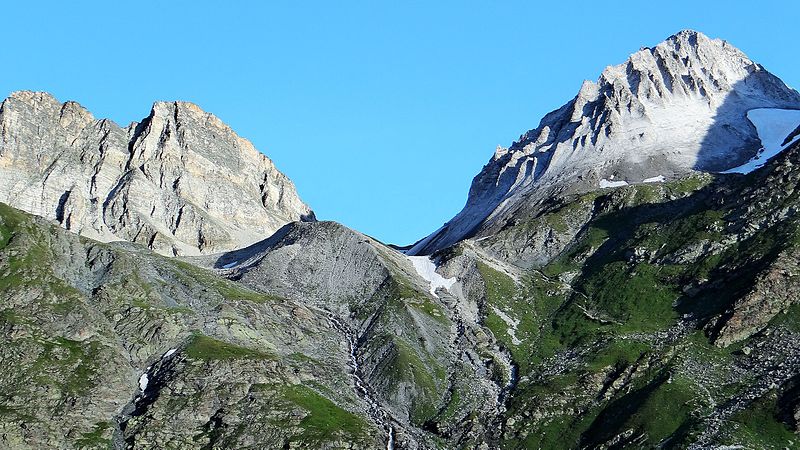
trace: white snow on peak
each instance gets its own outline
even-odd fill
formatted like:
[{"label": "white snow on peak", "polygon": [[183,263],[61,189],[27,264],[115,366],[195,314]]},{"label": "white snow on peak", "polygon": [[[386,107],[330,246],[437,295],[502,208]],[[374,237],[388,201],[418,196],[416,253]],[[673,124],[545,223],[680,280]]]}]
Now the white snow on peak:
[{"label": "white snow on peak", "polygon": [[726,170],[722,173],[749,173],[763,166],[770,159],[778,154],[787,147],[798,140],[800,136],[795,137],[790,143],[783,145],[784,140],[800,125],[800,110],[761,108],[747,111],[747,117],[755,127],[763,148],[750,160],[743,165]]},{"label": "white snow on peak", "polygon": [[449,290],[455,282],[457,278],[445,278],[436,272],[436,264],[427,256],[406,256],[412,263],[417,273],[424,279],[430,283],[430,293],[438,298],[435,290],[441,287]]},{"label": "white snow on peak", "polygon": [[628,185],[629,184],[625,181],[621,180],[620,181],[616,181],[610,180],[604,178],[599,181],[599,187],[602,188],[608,188],[619,187]]},{"label": "white snow on peak", "polygon": [[169,357],[175,353],[177,349],[173,348],[171,349],[169,349],[162,357],[162,359],[168,358]]},{"label": "white snow on peak", "polygon": [[[138,380],[140,390],[143,392],[145,391],[148,385],[149,379],[147,373],[145,372],[140,376],[139,381]],[[148,369],[149,371],[149,366]]]},{"label": "white snow on peak", "polygon": [[665,180],[665,176],[661,175],[649,178],[643,180],[643,183],[653,183],[664,182]]}]

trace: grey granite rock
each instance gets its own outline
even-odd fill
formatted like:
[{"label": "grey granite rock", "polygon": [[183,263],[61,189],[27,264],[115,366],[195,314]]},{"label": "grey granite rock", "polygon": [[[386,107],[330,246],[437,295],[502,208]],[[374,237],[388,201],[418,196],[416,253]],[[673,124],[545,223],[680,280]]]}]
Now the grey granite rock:
[{"label": "grey granite rock", "polygon": [[411,254],[427,254],[450,245],[465,237],[489,235],[487,228],[504,221],[523,203],[533,204],[566,191],[585,192],[616,184],[631,184],[658,177],[668,180],[695,171],[719,171],[735,167],[751,158],[760,148],[756,130],[746,117],[747,111],[757,108],[800,109],[800,95],[726,41],[710,38],[698,32],[686,30],[674,35],[652,48],[642,48],[621,65],[607,67],[596,82],[585,81],[575,99],[542,118],[538,127],[528,131],[508,148],[499,147],[472,183],[464,209],[440,229],[418,243],[411,250]]},{"label": "grey granite rock", "polygon": [[288,222],[314,219],[313,213],[299,198],[291,181],[274,167],[273,163],[216,117],[187,102],[156,102],[148,117],[123,129],[107,119],[98,120],[76,102],[61,103],[48,94],[23,91],[11,94],[0,106],[0,201],[37,215],[56,220],[65,228],[101,241],[125,240],[141,243],[163,254],[176,255],[211,253],[243,247],[266,237]]}]

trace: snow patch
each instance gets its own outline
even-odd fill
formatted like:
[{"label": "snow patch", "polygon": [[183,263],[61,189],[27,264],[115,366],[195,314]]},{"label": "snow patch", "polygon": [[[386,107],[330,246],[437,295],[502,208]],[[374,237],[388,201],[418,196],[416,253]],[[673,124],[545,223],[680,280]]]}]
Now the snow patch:
[{"label": "snow patch", "polygon": [[627,182],[622,180],[618,181],[614,181],[603,178],[599,182],[599,187],[602,188],[611,188],[616,187],[627,186],[628,184]]},{"label": "snow patch", "polygon": [[[140,390],[143,392],[145,391],[148,385],[149,379],[147,373],[145,372],[140,376],[139,381],[138,380]],[[148,366],[147,370],[151,369]]]},{"label": "snow patch", "polygon": [[790,142],[783,146],[784,141],[800,124],[800,110],[790,110],[782,109],[763,108],[747,111],[747,117],[756,128],[758,136],[761,141],[762,149],[751,160],[740,166],[729,169],[721,173],[738,173],[747,174],[763,166],[767,161],[798,140],[800,136],[796,137]]},{"label": "snow patch", "polygon": [[169,349],[162,357],[162,359],[165,359],[169,357],[175,353],[177,349],[173,348],[174,349]]},{"label": "snow patch", "polygon": [[235,267],[238,263],[238,261],[233,261],[233,262],[223,265],[224,270],[225,269],[229,269]]},{"label": "snow patch", "polygon": [[436,264],[427,256],[406,256],[412,263],[417,273],[430,284],[430,293],[438,298],[435,290],[441,287],[449,290],[455,282],[457,278],[445,278],[436,272]]},{"label": "snow patch", "polygon": [[643,183],[655,183],[664,182],[665,180],[665,176],[661,175],[649,178],[643,180]]},{"label": "snow patch", "polygon": [[518,345],[523,342],[516,337],[516,332],[518,324],[521,322],[517,319],[513,319],[504,312],[498,308],[491,304],[490,306],[494,313],[504,321],[508,326],[507,330],[507,334],[511,337],[511,340],[514,345]]}]

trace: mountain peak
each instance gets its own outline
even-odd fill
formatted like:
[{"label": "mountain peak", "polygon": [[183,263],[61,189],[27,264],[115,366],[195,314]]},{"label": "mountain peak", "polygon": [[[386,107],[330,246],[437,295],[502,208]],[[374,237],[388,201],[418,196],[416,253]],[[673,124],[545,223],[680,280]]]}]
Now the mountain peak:
[{"label": "mountain peak", "polygon": [[412,249],[409,253],[416,254],[448,246],[491,222],[500,222],[504,214],[553,190],[587,191],[604,187],[603,180],[613,180],[617,183],[634,183],[653,178],[667,179],[694,171],[722,171],[739,165],[753,157],[760,148],[760,141],[753,124],[748,121],[746,111],[761,108],[800,109],[800,95],[731,44],[692,30],[683,30],[653,47],[646,47],[632,54],[621,64],[605,67],[596,82],[584,81],[576,96],[568,103],[543,117],[538,127],[525,133],[504,152],[496,152],[473,182],[466,206],[454,219]]},{"label": "mountain peak", "polygon": [[228,128],[218,117],[211,113],[206,111],[197,104],[189,101],[182,101],[175,100],[171,101],[157,101],[153,103],[151,110],[150,117],[156,116],[163,117],[169,116],[174,117],[178,115],[185,117],[191,117],[197,119],[212,121],[224,127]]},{"label": "mountain peak", "polygon": [[674,41],[680,41],[693,43],[693,45],[698,45],[700,40],[704,40],[709,41],[711,40],[708,36],[701,32],[696,30],[690,29],[683,29],[665,39],[665,42]]},{"label": "mountain peak", "polygon": [[186,255],[224,251],[248,245],[266,237],[288,222],[313,219],[313,212],[299,198],[292,182],[247,140],[239,136],[215,116],[188,102],[155,102],[148,117],[124,130],[109,120],[96,120],[85,108],[74,102],[61,103],[48,93],[20,91],[10,95],[0,110],[0,202],[55,220],[68,229],[102,241],[127,240],[140,243],[167,255]]}]

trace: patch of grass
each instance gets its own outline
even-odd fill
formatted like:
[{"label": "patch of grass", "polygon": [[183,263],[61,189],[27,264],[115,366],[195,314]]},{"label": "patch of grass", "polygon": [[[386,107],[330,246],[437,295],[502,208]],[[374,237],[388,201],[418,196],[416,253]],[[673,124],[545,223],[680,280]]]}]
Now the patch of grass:
[{"label": "patch of grass", "polygon": [[76,439],[75,444],[78,449],[107,449],[111,448],[111,439],[103,437],[105,433],[112,425],[108,422],[98,422],[94,427],[93,431],[87,433],[83,433],[80,438]]},{"label": "patch of grass", "polygon": [[674,282],[675,271],[673,267],[663,265],[659,266],[643,263],[631,266],[623,262],[614,262],[603,266],[597,273],[580,285],[592,304],[598,306],[613,317],[625,323],[627,327],[636,330],[654,330],[662,328],[672,323],[676,317],[672,304],[681,294]]},{"label": "patch of grass", "polygon": [[[84,396],[95,387],[98,370],[98,366],[104,363],[103,352],[104,347],[99,342],[91,341],[82,342],[59,337],[51,339],[45,340],[32,338],[28,340],[26,347],[30,349],[37,347],[35,351],[36,359],[16,370],[13,377],[5,381],[4,386],[0,387],[0,391],[10,391],[16,396],[34,386],[50,386],[54,392],[60,392],[62,396]],[[20,341],[14,341],[13,346]]]},{"label": "patch of grass", "polygon": [[791,432],[786,426],[776,418],[778,413],[775,394],[773,392],[767,396],[756,401],[744,410],[736,414],[731,418],[732,426],[728,427],[730,431],[728,438],[730,444],[741,445],[747,448],[773,448],[777,449],[788,448],[798,448],[800,444],[800,437]]},{"label": "patch of grass", "polygon": [[[554,314],[565,301],[565,293],[560,282],[551,280],[536,272],[526,273],[518,283],[506,275],[482,263],[478,263],[478,268],[486,286],[486,300],[489,307],[486,312],[485,325],[500,342],[510,351],[515,362],[523,374],[532,366],[552,355],[561,345],[550,331],[550,322]],[[497,308],[511,319],[518,321],[513,334],[520,342],[515,342],[509,332],[510,325],[490,307]]]},{"label": "patch of grass", "polygon": [[722,231],[725,225],[725,211],[706,209],[663,225],[647,224],[640,226],[636,233],[637,245],[654,250],[657,250],[659,254],[669,254],[690,243],[696,243],[704,241],[719,241],[722,237]]},{"label": "patch of grass", "polygon": [[193,334],[185,351],[187,356],[193,359],[206,361],[219,360],[248,359],[273,359],[274,355],[226,343],[216,339],[200,334]]},{"label": "patch of grass", "polygon": [[714,181],[714,177],[709,174],[696,174],[686,177],[665,183],[665,185],[671,192],[679,194],[685,194],[695,192],[709,185]]},{"label": "patch of grass", "polygon": [[643,387],[619,398],[603,409],[582,437],[582,446],[595,447],[602,444],[615,435],[625,430],[634,430],[634,436],[642,436],[645,447],[651,448],[680,429],[691,417],[691,412],[699,395],[690,381],[679,378],[671,378],[663,372],[650,383]]},{"label": "patch of grass", "polygon": [[376,368],[384,381],[386,390],[390,392],[394,389],[404,389],[409,402],[406,406],[410,412],[411,421],[416,425],[420,426],[435,416],[443,399],[447,384],[447,373],[440,363],[422,347],[415,347],[416,342],[408,342],[403,336],[410,336],[405,333],[401,336],[389,332],[371,336],[364,350],[368,354],[380,354],[381,360]]},{"label": "patch of grass", "polygon": [[19,314],[19,312],[13,309],[4,309],[0,311],[0,324],[5,323],[15,325],[33,323],[30,319]]},{"label": "patch of grass", "polygon": [[436,414],[441,397],[440,387],[443,387],[446,380],[446,374],[443,368],[431,358],[426,358],[427,364],[417,353],[414,348],[399,338],[394,338],[393,342],[395,350],[391,364],[393,370],[391,374],[399,382],[403,381],[412,383],[419,394],[412,399],[411,408],[411,421],[417,425],[421,425]]},{"label": "patch of grass", "polygon": [[582,211],[590,209],[590,205],[596,198],[597,194],[586,194],[556,209],[541,216],[538,220],[542,220],[553,230],[559,233],[565,233],[570,229],[569,221],[574,220],[574,216],[579,215]]},{"label": "patch of grass", "polygon": [[174,272],[190,286],[194,282],[214,290],[222,297],[229,300],[238,300],[259,303],[282,301],[285,300],[277,296],[262,293],[251,290],[239,284],[224,278],[210,271],[176,259],[164,259],[178,269]]},{"label": "patch of grass", "polygon": [[454,389],[451,395],[447,404],[437,418],[438,422],[446,422],[454,418],[459,411],[462,406],[462,401],[461,394],[459,389]]},{"label": "patch of grass", "polygon": [[771,321],[771,325],[782,326],[795,333],[800,333],[800,304],[796,303],[788,308],[782,313],[775,316]]},{"label": "patch of grass", "polygon": [[420,292],[411,287],[411,283],[402,277],[396,275],[392,275],[388,286],[388,296],[392,299],[417,310],[432,318],[438,322],[448,326],[450,322],[441,306],[433,302],[427,295]]},{"label": "patch of grass", "polygon": [[300,420],[299,425],[304,431],[302,435],[293,437],[289,440],[309,443],[316,443],[329,442],[336,439],[342,439],[359,440],[363,439],[366,432],[366,424],[363,419],[343,409],[313,390],[303,385],[286,386],[282,391],[282,395],[289,401],[303,409],[308,413]]},{"label": "patch of grass", "polygon": [[554,259],[548,264],[542,268],[542,272],[549,277],[556,277],[563,273],[568,272],[577,271],[581,269],[587,257],[594,253],[603,244],[609,239],[609,231],[602,227],[594,226],[590,226],[578,236],[575,244],[571,246],[563,253]]},{"label": "patch of grass", "polygon": [[556,449],[579,448],[581,431],[587,428],[591,421],[584,417],[569,415],[560,415],[555,417],[546,419],[532,432],[515,448],[536,449]]},{"label": "patch of grass", "polygon": [[8,246],[13,236],[22,223],[29,221],[29,220],[24,213],[3,203],[0,203],[0,250],[1,250]]},{"label": "patch of grass", "polygon": [[512,278],[496,270],[481,262],[477,262],[477,266],[486,287],[486,298],[496,304],[507,304],[517,293],[516,284]]},{"label": "patch of grass", "polygon": [[593,372],[596,372],[609,366],[616,367],[626,367],[631,365],[652,349],[648,343],[626,340],[615,340],[610,342],[602,349],[593,355],[594,357],[587,363],[587,369]]}]

